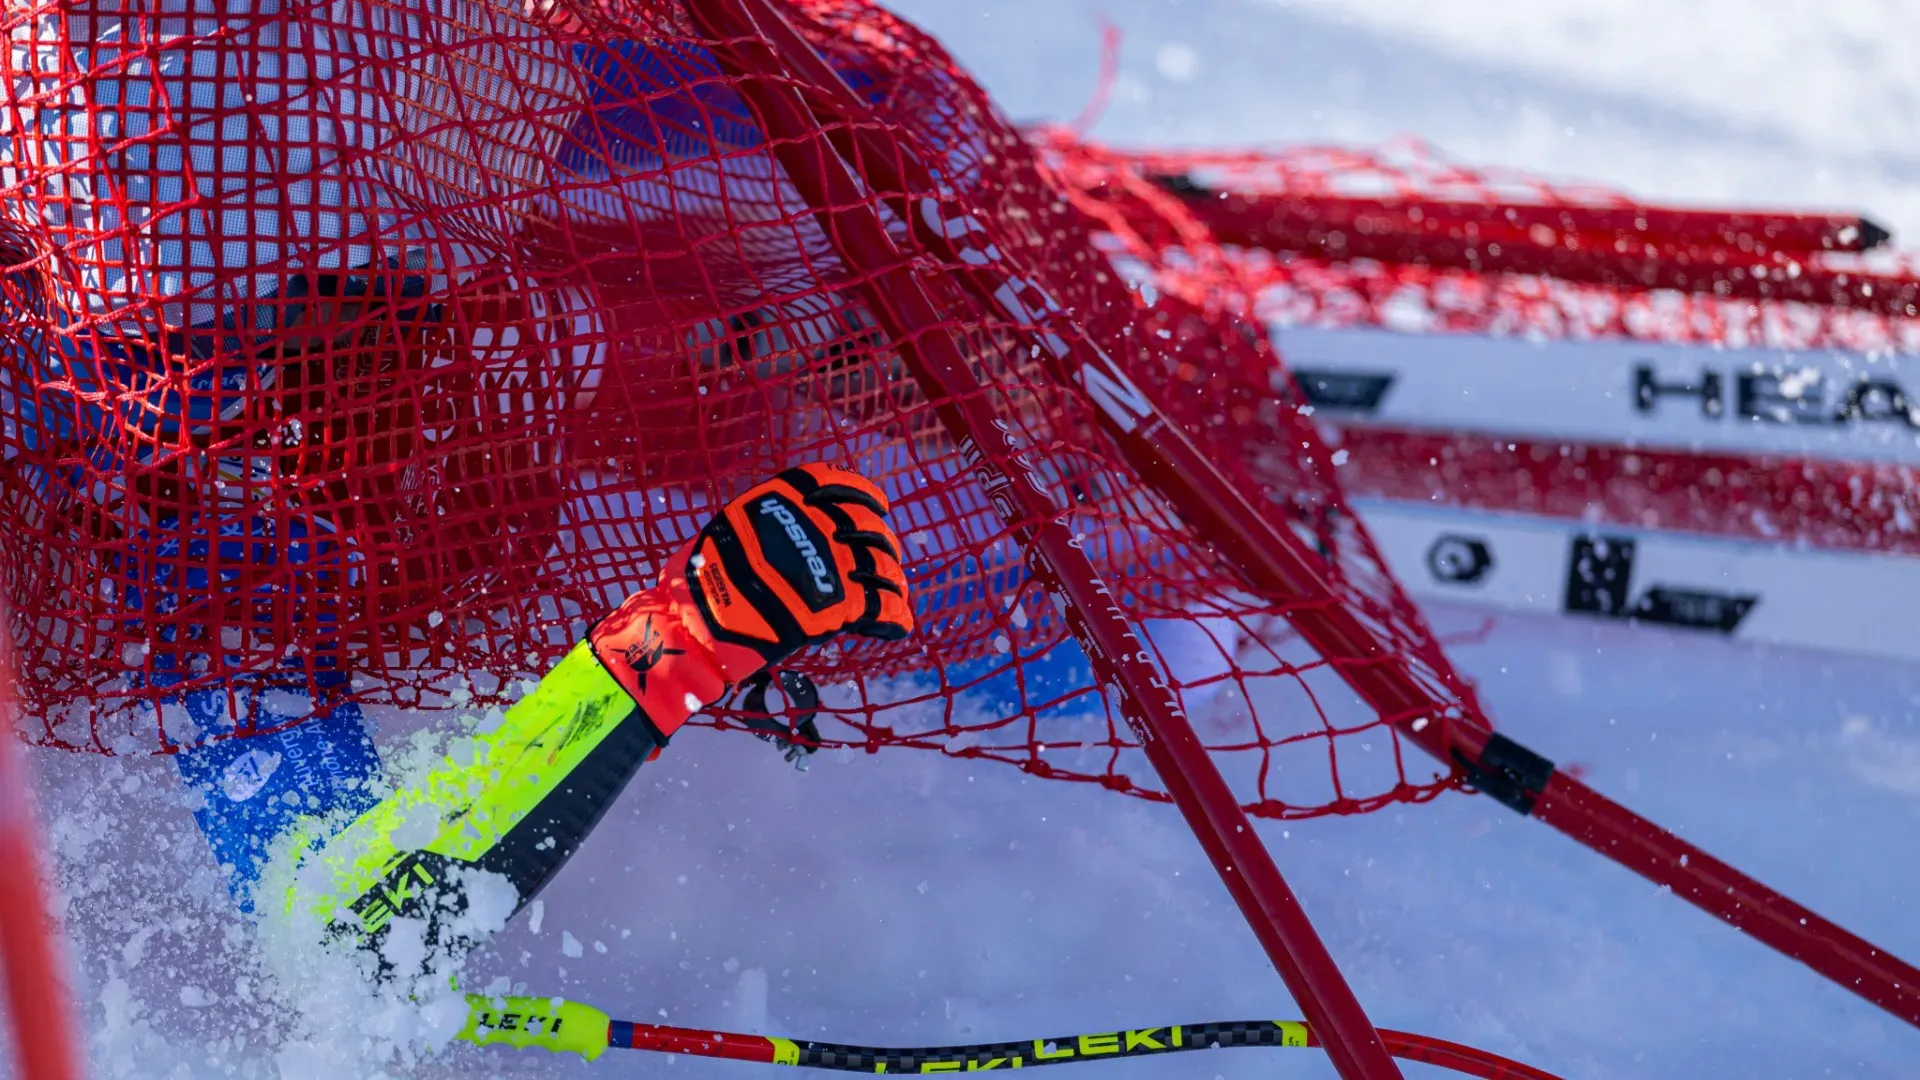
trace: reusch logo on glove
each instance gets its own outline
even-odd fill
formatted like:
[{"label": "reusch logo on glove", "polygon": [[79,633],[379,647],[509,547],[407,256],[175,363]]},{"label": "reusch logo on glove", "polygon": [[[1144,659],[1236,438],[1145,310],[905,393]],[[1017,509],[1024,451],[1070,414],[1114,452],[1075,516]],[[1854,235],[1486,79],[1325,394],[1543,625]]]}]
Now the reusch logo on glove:
[{"label": "reusch logo on glove", "polygon": [[758,502],[754,523],[761,550],[770,564],[803,596],[815,611],[821,610],[840,599],[840,587],[836,573],[822,554],[827,540],[780,495],[767,495]]},{"label": "reusch logo on glove", "polygon": [[[629,610],[639,593],[596,627],[592,639],[596,654],[659,725],[655,709],[666,709],[682,720],[687,711],[718,699],[724,690],[803,647],[845,632],[891,641],[905,637],[915,626],[898,537],[884,520],[890,506],[884,493],[865,477],[821,462],[790,468],[733,498],[661,572],[669,603],[691,607],[681,614],[670,606]],[[647,613],[673,615],[655,629],[673,639],[673,626],[684,628],[691,644],[671,643],[688,654],[661,660],[643,689],[627,649],[640,644],[639,661],[651,656],[643,622]],[[714,675],[712,690],[676,692],[677,684],[700,670]]]}]

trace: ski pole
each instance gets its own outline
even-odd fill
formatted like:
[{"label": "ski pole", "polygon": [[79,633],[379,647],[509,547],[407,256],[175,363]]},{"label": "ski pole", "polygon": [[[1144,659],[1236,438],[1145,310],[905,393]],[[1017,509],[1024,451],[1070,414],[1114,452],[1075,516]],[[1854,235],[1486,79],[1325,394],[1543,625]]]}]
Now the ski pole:
[{"label": "ski pole", "polygon": [[[12,1038],[21,1076],[41,1080],[79,1080],[83,1058],[69,994],[62,974],[61,937],[42,890],[45,843],[33,819],[24,765],[16,756],[11,678],[11,655],[0,641],[0,867],[0,959],[0,1014],[10,1014]],[[0,1069],[4,1069],[8,1055],[0,1049]]]},{"label": "ski pole", "polygon": [[[1025,1068],[1236,1047],[1320,1048],[1321,1044],[1308,1024],[1298,1021],[1225,1021],[1111,1030],[1005,1042],[946,1047],[880,1048],[621,1021],[592,1006],[557,997],[468,995],[469,1015],[458,1039],[478,1046],[497,1045],[578,1053],[592,1061],[610,1047],[789,1066],[864,1073],[952,1073]],[[1558,1080],[1551,1074],[1478,1049],[1423,1035],[1378,1029],[1386,1050],[1397,1059],[1439,1066],[1481,1080]]]}]

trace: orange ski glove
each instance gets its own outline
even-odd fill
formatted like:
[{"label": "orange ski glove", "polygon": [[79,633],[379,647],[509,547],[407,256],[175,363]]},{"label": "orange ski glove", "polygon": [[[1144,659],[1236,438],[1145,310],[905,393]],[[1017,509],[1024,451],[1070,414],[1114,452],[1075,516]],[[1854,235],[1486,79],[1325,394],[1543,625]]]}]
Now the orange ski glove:
[{"label": "orange ski glove", "polygon": [[725,505],[689,544],[666,562],[658,585],[633,595],[588,634],[595,656],[636,701],[664,743],[689,717],[725,696],[732,687],[802,647],[847,631],[889,640],[905,637],[915,626],[897,537],[882,518],[890,508],[883,492],[865,477],[830,464],[811,464],[786,470]]}]

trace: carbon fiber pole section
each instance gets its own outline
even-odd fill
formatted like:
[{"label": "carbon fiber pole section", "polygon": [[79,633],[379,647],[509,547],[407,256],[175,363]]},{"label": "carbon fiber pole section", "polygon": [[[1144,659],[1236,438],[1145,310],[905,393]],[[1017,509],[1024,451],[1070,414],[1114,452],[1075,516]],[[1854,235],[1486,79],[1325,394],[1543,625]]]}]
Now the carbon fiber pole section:
[{"label": "carbon fiber pole section", "polygon": [[[912,1048],[884,1048],[753,1036],[615,1021],[609,1027],[611,1045],[634,1049],[851,1072],[898,1074],[963,1071],[997,1071],[1008,1067],[1024,1069],[1064,1064],[1094,1064],[1123,1059],[1230,1048],[1271,1047],[1322,1047],[1319,1038],[1303,1025],[1272,1021],[1219,1022],[1081,1034],[971,1046]],[[1431,1065],[1482,1080],[1559,1080],[1551,1073],[1474,1048],[1431,1037],[1383,1029],[1379,1032],[1392,1055],[1403,1060]]]},{"label": "carbon fiber pole section", "polygon": [[[1093,565],[1062,520],[1041,479],[1025,464],[985,400],[985,389],[941,324],[934,303],[912,273],[845,164],[797,95],[765,77],[744,79],[738,89],[758,115],[782,168],[806,198],[844,260],[864,274],[860,287],[918,382],[986,486],[990,501],[1022,541],[1035,576],[1065,602],[1066,620],[1102,681],[1121,688],[1119,708],[1313,1027],[1326,1040],[1329,1057],[1345,1080],[1384,1080],[1402,1075],[1178,704]],[[764,0],[688,0],[695,21],[715,42],[715,51],[734,75],[789,75],[755,25],[780,20]]]}]

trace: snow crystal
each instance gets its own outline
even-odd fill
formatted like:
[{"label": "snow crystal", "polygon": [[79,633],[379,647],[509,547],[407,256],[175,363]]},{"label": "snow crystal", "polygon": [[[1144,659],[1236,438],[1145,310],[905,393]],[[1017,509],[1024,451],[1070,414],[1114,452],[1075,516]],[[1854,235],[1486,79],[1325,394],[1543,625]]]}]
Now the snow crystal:
[{"label": "snow crystal", "polygon": [[1179,42],[1166,42],[1155,53],[1155,68],[1162,76],[1172,82],[1188,82],[1195,76],[1199,67],[1199,55],[1193,47]]},{"label": "snow crystal", "polygon": [[408,808],[400,824],[390,832],[390,839],[398,849],[405,851],[419,850],[427,846],[438,836],[441,825],[441,809],[434,804],[423,802]]},{"label": "snow crystal", "polygon": [[273,689],[262,694],[261,706],[264,711],[276,717],[292,720],[304,718],[312,715],[314,711],[313,700],[304,692],[293,692],[281,689]]}]

